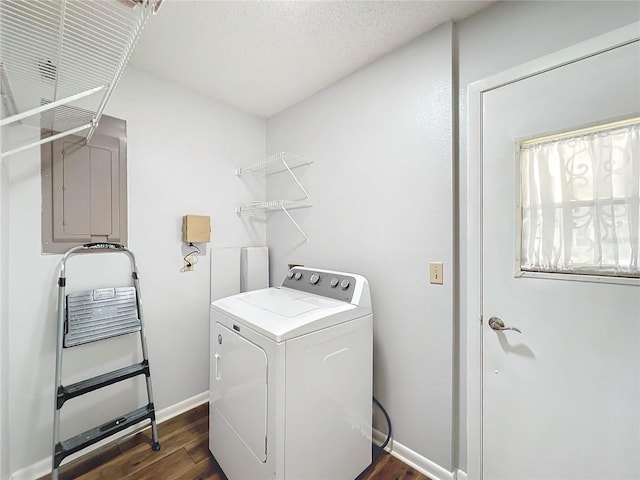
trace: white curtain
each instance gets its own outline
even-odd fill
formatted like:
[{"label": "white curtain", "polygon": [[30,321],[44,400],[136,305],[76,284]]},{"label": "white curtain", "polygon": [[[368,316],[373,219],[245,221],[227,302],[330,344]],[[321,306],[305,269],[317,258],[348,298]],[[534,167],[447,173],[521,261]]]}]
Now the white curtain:
[{"label": "white curtain", "polygon": [[589,274],[629,277],[640,277],[639,255],[640,239],[640,120],[629,125],[615,126],[585,133],[523,143],[520,148],[521,210],[521,270],[532,271]]}]

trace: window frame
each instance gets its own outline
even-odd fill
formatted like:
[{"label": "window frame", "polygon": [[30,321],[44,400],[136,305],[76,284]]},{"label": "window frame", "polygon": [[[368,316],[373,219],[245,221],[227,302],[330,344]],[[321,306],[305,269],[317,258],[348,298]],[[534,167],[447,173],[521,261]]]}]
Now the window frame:
[{"label": "window frame", "polygon": [[603,126],[612,123],[629,120],[639,117],[635,114],[613,118],[549,132],[545,132],[515,139],[513,143],[514,147],[514,214],[513,218],[515,222],[514,264],[513,273],[514,278],[534,278],[569,281],[640,286],[640,277],[632,277],[564,272],[549,272],[525,270],[521,269],[522,251],[522,222],[523,218],[522,211],[521,146],[524,143],[534,139],[540,139],[545,137],[560,136],[566,133]]}]

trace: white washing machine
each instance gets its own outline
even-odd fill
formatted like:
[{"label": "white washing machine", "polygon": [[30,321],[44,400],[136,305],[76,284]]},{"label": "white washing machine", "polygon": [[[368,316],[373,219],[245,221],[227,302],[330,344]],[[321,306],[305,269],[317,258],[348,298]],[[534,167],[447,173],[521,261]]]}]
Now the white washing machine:
[{"label": "white washing machine", "polygon": [[372,311],[368,281],[359,275],[298,267],[289,271],[281,286],[243,293],[215,301],[211,306],[210,425],[209,448],[229,480],[305,480],[353,480],[371,464],[372,368]]}]

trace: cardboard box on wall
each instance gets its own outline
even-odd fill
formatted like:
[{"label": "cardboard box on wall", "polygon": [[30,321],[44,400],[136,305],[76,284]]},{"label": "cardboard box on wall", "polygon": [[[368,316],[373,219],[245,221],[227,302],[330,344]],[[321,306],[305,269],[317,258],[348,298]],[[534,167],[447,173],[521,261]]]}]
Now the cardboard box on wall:
[{"label": "cardboard box on wall", "polygon": [[209,216],[189,215],[185,215],[183,218],[182,230],[184,242],[193,243],[206,243],[210,242],[210,237],[211,229]]}]

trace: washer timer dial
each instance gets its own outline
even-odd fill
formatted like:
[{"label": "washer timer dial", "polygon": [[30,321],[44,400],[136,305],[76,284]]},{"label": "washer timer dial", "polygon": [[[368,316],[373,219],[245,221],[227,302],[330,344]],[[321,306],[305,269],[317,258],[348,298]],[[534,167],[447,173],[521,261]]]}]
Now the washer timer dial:
[{"label": "washer timer dial", "polygon": [[297,266],[287,271],[281,286],[287,288],[310,294],[322,296],[341,301],[351,303],[357,292],[361,289],[357,276],[343,273],[326,270],[307,268]]}]

